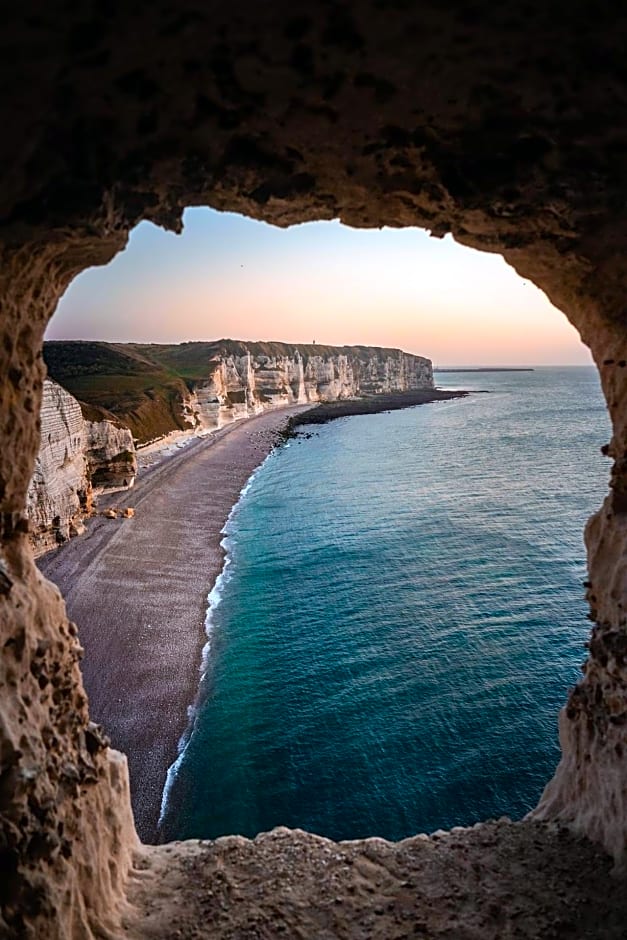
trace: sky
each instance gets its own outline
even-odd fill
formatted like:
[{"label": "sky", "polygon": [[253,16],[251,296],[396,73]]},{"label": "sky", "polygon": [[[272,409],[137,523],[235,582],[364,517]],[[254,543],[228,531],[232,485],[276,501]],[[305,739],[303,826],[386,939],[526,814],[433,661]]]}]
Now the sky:
[{"label": "sky", "polygon": [[554,365],[589,364],[592,360],[576,331],[538,288],[518,276],[501,257],[460,246],[449,236],[437,240],[421,229],[356,230],[335,222],[317,222],[281,229],[233,214],[206,209],[187,209],[184,216],[184,233],[177,236],[144,221],[131,233],[128,247],[107,266],[86,270],[69,286],[50,324],[46,338],[169,343],[224,338],[391,346],[429,357],[437,365]]}]

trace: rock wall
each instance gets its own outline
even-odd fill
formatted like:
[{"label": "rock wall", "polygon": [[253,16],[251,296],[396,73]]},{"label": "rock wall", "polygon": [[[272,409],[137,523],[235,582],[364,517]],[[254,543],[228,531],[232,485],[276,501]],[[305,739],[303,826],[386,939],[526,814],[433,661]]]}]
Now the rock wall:
[{"label": "rock wall", "polygon": [[136,455],[132,434],[127,428],[116,426],[112,421],[105,420],[97,422],[85,421],[86,439],[86,448],[85,453],[92,488],[96,493],[102,489],[126,488],[133,485],[137,469]]},{"label": "rock wall", "polygon": [[27,512],[30,522],[31,538],[36,555],[46,551],[84,531],[83,519],[91,513],[94,493],[103,488],[132,486],[136,470],[136,459],[132,436],[127,429],[119,428],[109,421],[93,422],[84,421],[79,402],[57,383],[45,379],[40,413],[41,427],[41,442],[27,496]]},{"label": "rock wall", "polygon": [[44,385],[41,412],[41,443],[27,497],[27,510],[31,525],[31,533],[36,552],[44,551],[83,531],[82,519],[91,510],[91,488],[85,456],[86,444],[85,424],[78,402],[57,384],[47,380]]},{"label": "rock wall", "polygon": [[627,342],[621,330],[598,321],[594,322],[588,313],[583,329],[590,337],[613,424],[612,440],[602,450],[614,461],[609,493],[600,509],[588,521],[585,532],[589,577],[586,588],[593,628],[587,644],[589,655],[582,667],[583,678],[572,688],[559,717],[559,734],[562,756],[554,777],[547,785],[537,808],[530,814],[532,818],[543,820],[557,819],[604,846],[618,862],[623,862],[627,843]]},{"label": "rock wall", "polygon": [[93,420],[108,420],[130,429],[138,446],[153,443],[174,431],[197,430],[219,427],[238,418],[287,405],[433,387],[431,361],[395,349],[365,346],[337,346],[272,342],[252,342],[224,339],[210,342],[195,341],[172,344],[109,343],[88,341],[55,341],[44,344],[44,359],[51,377],[79,400],[85,416]]},{"label": "rock wall", "polygon": [[113,236],[106,245],[95,240],[86,254],[77,241],[62,263],[57,247],[12,251],[0,245],[0,295],[3,299],[0,333],[0,436],[0,646],[0,688],[3,692],[0,726],[1,779],[0,798],[0,937],[49,938],[53,940],[121,936],[121,919],[127,909],[124,898],[137,841],[132,820],[125,758],[108,749],[106,739],[91,725],[79,667],[81,651],[76,626],[69,622],[59,590],[44,580],[33,562],[25,500],[40,443],[40,410],[44,380],[42,358],[35,350],[41,347],[46,322],[72,277],[84,266],[92,250],[103,261],[124,246],[124,240]]},{"label": "rock wall", "polygon": [[272,346],[282,346],[286,344],[263,344],[264,351],[238,344],[242,348],[237,352],[226,352],[208,363],[209,377],[207,383],[197,383],[185,404],[186,418],[193,426],[205,429],[222,426],[236,419],[287,405],[339,400],[364,395],[398,392],[434,387],[431,360],[397,350],[355,347],[327,348],[319,354],[311,353],[311,347],[301,348],[295,346],[287,351],[272,352]]}]

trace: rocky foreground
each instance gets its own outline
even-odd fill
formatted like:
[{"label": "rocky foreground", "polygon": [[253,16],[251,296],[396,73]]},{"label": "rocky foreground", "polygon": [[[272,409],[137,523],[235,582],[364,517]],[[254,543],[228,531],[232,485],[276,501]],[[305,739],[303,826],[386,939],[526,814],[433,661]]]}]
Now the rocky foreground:
[{"label": "rocky foreground", "polygon": [[274,940],[279,937],[313,940],[516,940],[624,940],[627,908],[624,876],[611,871],[612,861],[592,844],[559,827],[530,822],[514,824],[505,820],[390,843],[376,838],[337,843],[297,830],[277,829],[251,841],[233,835],[211,842],[174,843],[142,853],[130,893],[131,909],[123,936],[148,940],[200,940]]}]

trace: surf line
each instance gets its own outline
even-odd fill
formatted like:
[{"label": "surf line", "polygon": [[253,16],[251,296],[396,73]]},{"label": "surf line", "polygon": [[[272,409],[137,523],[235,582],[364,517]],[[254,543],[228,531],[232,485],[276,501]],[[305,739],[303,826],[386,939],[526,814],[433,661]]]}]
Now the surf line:
[{"label": "surf line", "polygon": [[251,489],[258,475],[271,458],[275,458],[280,449],[289,447],[291,443],[287,442],[279,447],[274,447],[258,467],[251,474],[239,494],[220,533],[224,537],[219,545],[224,550],[224,560],[222,568],[207,597],[207,609],[204,624],[204,631],[207,638],[202,650],[199,672],[200,676],[198,690],[193,703],[188,706],[188,724],[178,743],[177,750],[177,757],[167,770],[157,827],[161,828],[168,808],[169,798],[179,770],[185,757],[185,751],[194,733],[199,712],[204,701],[203,694],[203,685],[209,666],[213,634],[215,626],[214,615],[222,600],[224,590],[231,576],[229,569],[232,563],[232,541],[229,537],[232,531],[232,524],[244,500]]}]

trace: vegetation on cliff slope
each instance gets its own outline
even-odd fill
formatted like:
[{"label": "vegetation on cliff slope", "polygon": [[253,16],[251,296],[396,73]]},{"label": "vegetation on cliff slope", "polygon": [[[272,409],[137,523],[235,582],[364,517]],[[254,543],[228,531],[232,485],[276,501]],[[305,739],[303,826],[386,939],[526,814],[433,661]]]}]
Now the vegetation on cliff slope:
[{"label": "vegetation on cliff slope", "polygon": [[189,427],[182,419],[181,403],[189,388],[181,375],[142,353],[140,346],[77,341],[60,341],[44,343],[44,357],[49,375],[79,400],[85,417],[89,420],[109,419],[130,428],[135,439],[140,443],[148,441],[174,430]]},{"label": "vegetation on cliff slope", "polygon": [[[79,400],[85,417],[89,420],[107,419],[130,428],[137,442],[144,443],[177,429],[185,429],[191,426],[183,420],[182,403],[185,396],[198,384],[207,380],[212,362],[227,356],[242,357],[249,351],[254,358],[293,357],[297,350],[305,362],[316,355],[325,358],[341,355],[362,359],[396,357],[401,353],[398,349],[364,346],[335,346],[273,342],[253,342],[222,339],[212,342],[190,342],[178,344],[116,344],[92,341],[52,341],[44,344],[44,356],[49,375]],[[231,400],[240,400],[235,392],[230,394]],[[264,400],[264,387],[259,387],[260,396]]]}]

